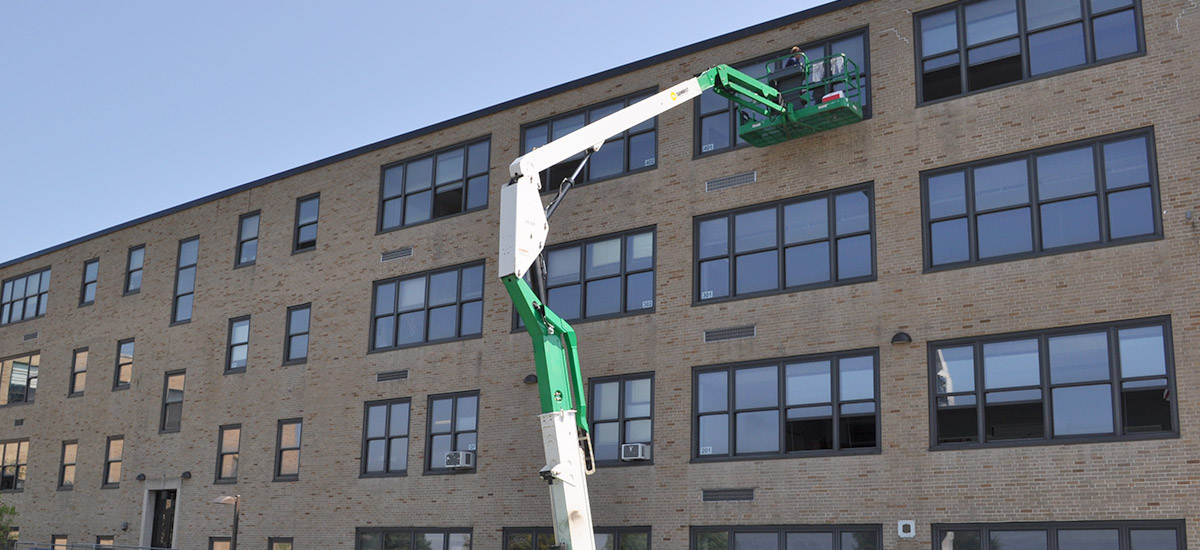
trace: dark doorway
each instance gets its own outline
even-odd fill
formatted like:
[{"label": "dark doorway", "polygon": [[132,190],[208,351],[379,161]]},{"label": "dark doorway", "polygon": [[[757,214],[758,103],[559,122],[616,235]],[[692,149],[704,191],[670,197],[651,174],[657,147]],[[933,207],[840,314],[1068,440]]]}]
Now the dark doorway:
[{"label": "dark doorway", "polygon": [[153,518],[151,542],[151,546],[157,548],[172,548],[173,526],[175,512],[176,496],[176,490],[160,490],[152,491],[153,505]]}]

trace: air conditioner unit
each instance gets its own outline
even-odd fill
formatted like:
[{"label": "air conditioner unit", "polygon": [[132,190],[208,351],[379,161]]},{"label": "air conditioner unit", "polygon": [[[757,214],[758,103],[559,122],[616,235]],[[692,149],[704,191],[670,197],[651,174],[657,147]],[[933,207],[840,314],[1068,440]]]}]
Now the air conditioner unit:
[{"label": "air conditioner unit", "polygon": [[475,453],[467,451],[452,451],[446,453],[446,467],[453,469],[475,469]]},{"label": "air conditioner unit", "polygon": [[622,444],[620,451],[620,459],[623,461],[645,461],[650,460],[651,456],[650,445],[643,443]]}]

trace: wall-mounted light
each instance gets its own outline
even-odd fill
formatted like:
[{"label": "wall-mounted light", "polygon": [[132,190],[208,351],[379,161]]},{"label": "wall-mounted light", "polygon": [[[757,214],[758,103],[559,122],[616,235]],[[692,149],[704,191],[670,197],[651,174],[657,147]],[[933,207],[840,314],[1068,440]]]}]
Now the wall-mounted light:
[{"label": "wall-mounted light", "polygon": [[145,474],[141,473],[140,473],[136,476],[136,480],[139,481],[145,481],[146,477]]},{"label": "wall-mounted light", "polygon": [[528,374],[524,379],[524,383],[529,385],[533,385],[538,383],[538,377],[534,374]]},{"label": "wall-mounted light", "polygon": [[121,530],[123,531],[127,531],[129,527],[129,523],[127,522],[122,522],[120,526]]},{"label": "wall-mounted light", "polygon": [[193,476],[192,475],[190,471],[184,471],[181,475],[182,480],[183,479],[189,479]]},{"label": "wall-mounted light", "polygon": [[912,337],[907,333],[902,331],[897,333],[892,337],[891,342],[893,344],[903,344],[912,343]]}]

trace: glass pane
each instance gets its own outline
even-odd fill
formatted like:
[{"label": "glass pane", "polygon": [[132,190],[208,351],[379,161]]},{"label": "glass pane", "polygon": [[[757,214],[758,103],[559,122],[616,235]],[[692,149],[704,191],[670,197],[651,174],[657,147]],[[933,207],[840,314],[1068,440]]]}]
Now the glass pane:
[{"label": "glass pane", "polygon": [[745,409],[776,406],[778,402],[778,368],[773,366],[735,370],[735,409]]},{"label": "glass pane", "polygon": [[240,263],[246,263],[254,261],[256,259],[257,247],[257,240],[251,240],[241,244],[240,254],[238,261]]},{"label": "glass pane", "polygon": [[128,291],[132,292],[137,290],[141,288],[142,275],[142,271],[138,271],[130,272],[128,278]]},{"label": "glass pane", "polygon": [[790,287],[821,282],[827,282],[831,280],[829,242],[825,241],[788,248],[785,252],[785,275],[786,285]]},{"label": "glass pane", "polygon": [[[390,406],[389,436],[403,436],[408,434],[410,403],[398,403]],[[295,425],[299,428],[299,423]]]},{"label": "glass pane", "polygon": [[1107,333],[1101,332],[1048,338],[1051,383],[1056,384],[1096,380],[1106,380],[1110,378],[1107,342]]},{"label": "glass pane", "polygon": [[463,304],[461,307],[461,335],[465,336],[469,335],[480,334],[482,330],[482,302],[476,301]]},{"label": "glass pane", "polygon": [[866,191],[860,191],[841,195],[835,196],[836,228],[836,234],[842,235],[870,230],[869,203]]},{"label": "glass pane", "polygon": [[193,295],[189,294],[178,298],[174,320],[175,322],[184,321],[190,319],[192,315]]},{"label": "glass pane", "polygon": [[316,222],[318,218],[319,198],[312,198],[300,202],[299,207],[299,211],[297,217],[297,225],[301,225]]},{"label": "glass pane", "polygon": [[[239,447],[240,429],[235,428],[233,429],[227,429],[222,431],[222,441],[221,448],[222,452],[237,452]],[[117,443],[114,439],[113,448],[117,449]],[[120,454],[114,452],[115,456],[120,456]]]},{"label": "glass pane", "polygon": [[822,533],[786,533],[786,550],[833,550],[834,546],[833,533],[829,532]]},{"label": "glass pane", "polygon": [[729,296],[729,259],[718,259],[700,263],[700,300],[724,297]]},{"label": "glass pane", "polygon": [[432,193],[428,191],[425,191],[411,195],[408,195],[405,204],[404,224],[409,225],[425,221],[430,219],[432,208],[431,203],[432,197]]},{"label": "glass pane", "polygon": [[779,288],[778,253],[775,249],[737,257],[736,266],[737,271],[736,294],[742,294],[766,290],[771,290]]},{"label": "glass pane", "polygon": [[435,340],[447,338],[452,338],[456,336],[457,312],[457,306],[451,305],[429,310],[428,331],[428,340]]},{"label": "glass pane", "polygon": [[784,206],[784,239],[786,244],[827,238],[829,229],[827,199],[819,199]]},{"label": "glass pane", "polygon": [[931,249],[931,257],[932,265],[937,265],[970,260],[967,222],[966,218],[933,223],[930,227]]},{"label": "glass pane", "polygon": [[699,413],[728,410],[728,371],[718,371],[700,374],[697,378],[697,404]]},{"label": "glass pane", "polygon": [[1058,550],[1119,550],[1119,531],[1115,529],[1109,530],[1058,530]]},{"label": "glass pane", "polygon": [[[620,536],[621,550],[647,550],[649,547],[648,533],[642,533],[635,532],[631,533],[622,533]],[[604,550],[604,549],[597,544],[597,550]]]},{"label": "glass pane", "polygon": [[[701,118],[701,133],[700,140],[702,153],[728,148],[731,144],[730,127],[730,115],[727,111]],[[719,98],[726,106],[729,102],[725,98]]]},{"label": "glass pane", "polygon": [[453,399],[438,399],[433,401],[430,415],[431,421],[430,427],[431,433],[449,433],[451,430],[451,419],[453,404]]},{"label": "glass pane", "polygon": [[776,209],[772,208],[763,210],[736,215],[734,220],[735,252],[741,252],[777,246],[776,228],[777,230]]},{"label": "glass pane", "polygon": [[626,418],[646,417],[650,416],[651,410],[651,382],[649,378],[644,379],[630,380],[625,382],[625,414]]},{"label": "glass pane", "polygon": [[729,550],[728,543],[728,532],[724,531],[718,532],[701,532],[696,534],[696,550]]},{"label": "glass pane", "polygon": [[981,550],[981,546],[980,531],[954,530],[956,531],[944,531],[940,533],[939,550]]},{"label": "glass pane", "polygon": [[408,163],[405,184],[405,192],[410,194],[416,191],[424,190],[430,188],[432,182],[433,162],[433,158],[429,157]]},{"label": "glass pane", "polygon": [[1091,147],[1038,156],[1036,160],[1039,199],[1044,200],[1083,193],[1092,193],[1096,192],[1093,152]]},{"label": "glass pane", "polygon": [[872,269],[871,235],[867,234],[837,240],[838,269],[837,278],[840,280],[871,275]]},{"label": "glass pane", "polygon": [[472,396],[459,398],[457,401],[458,408],[456,412],[456,431],[474,431],[476,428],[478,408],[478,397]]},{"label": "glass pane", "polygon": [[1034,339],[983,344],[985,388],[989,389],[1040,385],[1038,350],[1038,341]]},{"label": "glass pane", "polygon": [[183,266],[193,265],[197,263],[198,245],[198,240],[194,239],[186,242],[181,243],[179,252],[178,265]]},{"label": "glass pane", "polygon": [[1046,550],[1048,546],[1048,534],[1045,530],[1029,531],[996,531],[994,530],[989,532],[989,541],[992,548],[1002,549],[1009,548],[1028,550]]},{"label": "glass pane", "polygon": [[974,169],[974,182],[976,209],[980,211],[1001,207],[1029,202],[1027,165],[1025,160],[1018,160]]},{"label": "glass pane", "polygon": [[594,424],[594,431],[595,459],[599,461],[615,461],[619,459],[619,447],[620,443],[619,438],[620,432],[618,423],[614,422],[604,422]]},{"label": "glass pane", "polygon": [[523,134],[524,140],[524,149],[523,153],[528,153],[534,148],[544,146],[548,141],[548,124],[541,124],[539,125],[525,128]]},{"label": "glass pane", "polygon": [[631,312],[636,310],[649,308],[654,306],[654,272],[644,272],[628,276],[626,286],[626,310]]},{"label": "glass pane", "polygon": [[395,335],[395,317],[390,316],[375,318],[374,343],[374,348],[385,348],[395,345],[394,337]]},{"label": "glass pane", "polygon": [[385,170],[383,176],[383,198],[392,198],[402,195],[402,188],[404,169],[404,165],[400,165]]},{"label": "glass pane", "polygon": [[629,137],[629,170],[635,170],[656,165],[656,132],[648,132]]},{"label": "glass pane", "polygon": [[715,256],[724,255],[728,253],[728,218],[724,217],[705,221],[699,224],[699,258],[709,258]]},{"label": "glass pane", "polygon": [[1045,438],[1044,411],[1040,390],[1023,390],[1019,391],[988,394],[985,409],[985,433],[988,441],[1023,439]]},{"label": "glass pane", "polygon": [[176,287],[176,295],[190,292],[194,289],[196,268],[194,267],[189,267],[179,271]]},{"label": "glass pane", "polygon": [[1126,10],[1094,19],[1093,24],[1094,41],[1096,48],[1096,60],[1101,60],[1138,51],[1138,46],[1134,10]]},{"label": "glass pane", "polygon": [[1042,247],[1046,249],[1083,243],[1098,242],[1100,238],[1100,232],[1096,197],[1090,196],[1041,205]]},{"label": "glass pane", "polygon": [[625,159],[625,142],[620,139],[604,143],[600,150],[593,153],[589,161],[589,175],[592,180],[615,175],[624,171]]},{"label": "glass pane", "polygon": [[468,181],[466,206],[467,210],[486,206],[487,202],[488,185],[489,181],[487,175],[472,178]]},{"label": "glass pane", "polygon": [[626,239],[626,271],[633,271],[650,268],[653,266],[654,252],[654,234],[650,232],[628,236]]},{"label": "glass pane", "polygon": [[973,391],[975,387],[974,352],[971,346],[950,348],[940,348],[935,351],[936,363],[936,389],[939,394],[956,392]]},{"label": "glass pane", "polygon": [[580,261],[581,249],[577,246],[550,251],[547,256],[547,285],[557,285],[579,281],[580,271]]},{"label": "glass pane", "polygon": [[561,317],[568,320],[577,319],[581,317],[581,308],[580,285],[570,285],[570,286],[555,288],[548,290],[548,305]]},{"label": "glass pane", "polygon": [[1027,207],[981,215],[977,219],[977,226],[978,254],[980,258],[986,258],[1023,252],[1028,252],[1032,250],[1032,244],[1030,214],[1030,209]]},{"label": "glass pane", "polygon": [[949,10],[940,13],[924,17],[920,19],[922,53],[923,57],[958,48],[956,16],[956,10]]},{"label": "glass pane", "polygon": [[1150,179],[1148,164],[1146,137],[1141,137],[1103,144],[1103,154],[1107,189],[1114,189],[1127,186],[1148,183]]},{"label": "glass pane", "polygon": [[139,248],[130,252],[129,257],[129,270],[141,269],[143,267],[145,248]]},{"label": "glass pane", "polygon": [[795,405],[831,402],[832,391],[831,382],[831,361],[817,361],[804,363],[790,364],[785,367],[786,381],[786,405],[790,406]]},{"label": "glass pane", "polygon": [[384,550],[409,550],[412,543],[412,532],[393,532],[384,534]]},{"label": "glass pane", "polygon": [[464,149],[455,149],[438,154],[436,160],[437,164],[436,169],[436,184],[441,184],[463,179],[464,157]]},{"label": "glass pane", "polygon": [[457,299],[458,281],[458,270],[434,274],[430,276],[429,305],[431,306],[444,304],[453,302]]},{"label": "glass pane", "polygon": [[1133,0],[1091,0],[1092,13],[1097,13],[1124,6],[1130,6],[1133,4]]},{"label": "glass pane", "polygon": [[874,398],[875,394],[874,357],[867,356],[841,359],[838,364],[839,376],[839,387],[840,399],[844,401]]},{"label": "glass pane", "polygon": [[878,550],[879,546],[876,534],[876,532],[862,531],[860,532],[843,532],[841,539],[842,545],[840,550]]},{"label": "glass pane", "polygon": [[779,535],[773,532],[769,533],[734,533],[733,540],[733,550],[778,550],[779,544]]},{"label": "glass pane", "polygon": [[943,401],[950,406],[963,405],[957,408],[939,408],[936,413],[936,422],[937,440],[938,444],[947,443],[974,442],[978,441],[978,410],[975,405],[973,396],[951,396],[939,399],[939,407]]},{"label": "glass pane", "polygon": [[1073,19],[1077,19],[1081,16],[1080,9],[1080,0],[1039,0],[1032,2],[1026,2],[1026,20],[1028,29],[1035,30],[1047,26],[1068,21]]},{"label": "glass pane", "polygon": [[973,45],[1011,35],[1017,33],[1016,0],[987,0],[967,5],[965,9],[966,31],[967,45]]},{"label": "glass pane", "polygon": [[289,311],[289,333],[294,334],[302,332],[307,332],[309,327],[310,308],[304,307]]},{"label": "glass pane", "polygon": [[607,382],[593,385],[593,415],[596,420],[610,420],[617,419],[620,411],[620,382]]},{"label": "glass pane", "polygon": [[1052,390],[1054,435],[1107,434],[1113,433],[1113,421],[1112,388],[1110,384],[1056,388]]},{"label": "glass pane", "polygon": [[425,307],[425,287],[426,279],[422,277],[405,280],[399,282],[400,297],[399,298],[399,309],[402,311]]},{"label": "glass pane", "polygon": [[1133,236],[1154,234],[1155,213],[1152,208],[1151,192],[1150,188],[1140,188],[1131,190],[1112,193],[1108,195],[1110,238],[1115,239]]},{"label": "glass pane", "polygon": [[98,267],[98,262],[93,261],[85,264],[85,272],[84,277],[85,281],[94,281],[97,279]]},{"label": "glass pane", "polygon": [[736,454],[779,451],[779,439],[780,435],[779,414],[777,410],[742,413],[737,414]]},{"label": "glass pane", "polygon": [[1176,531],[1172,529],[1152,530],[1134,529],[1130,530],[1131,544],[1130,550],[1178,550],[1178,535]]},{"label": "glass pane", "polygon": [[401,345],[424,341],[425,335],[425,311],[417,311],[415,312],[401,314],[399,318],[398,336],[396,344]]},{"label": "glass pane", "polygon": [[625,441],[628,443],[651,443],[651,420],[634,420],[626,423],[625,430]]},{"label": "glass pane", "polygon": [[700,416],[699,423],[699,445],[698,452],[699,456],[714,455],[729,455],[729,423],[727,414]]},{"label": "glass pane", "polygon": [[587,278],[601,277],[620,273],[622,247],[620,238],[586,244],[586,269],[585,274]]},{"label": "glass pane", "polygon": [[965,172],[955,172],[928,178],[927,186],[929,217],[933,219],[954,215],[966,214],[965,178]]},{"label": "glass pane", "polygon": [[1166,374],[1163,332],[1163,327],[1157,326],[1118,330],[1120,369],[1123,378]]},{"label": "glass pane", "polygon": [[552,131],[551,140],[559,139],[567,134],[584,126],[585,118],[584,113],[579,113],[552,121]]},{"label": "glass pane", "polygon": [[979,90],[1006,83],[1020,80],[1023,76],[1023,72],[1019,41],[1015,39],[979,47],[968,51],[968,73],[967,77],[969,90]]},{"label": "glass pane", "polygon": [[620,291],[621,281],[619,277],[610,278],[587,282],[586,288],[586,315],[590,317],[611,314],[620,312],[621,302]]},{"label": "glass pane", "polygon": [[1070,25],[1036,33],[1029,36],[1030,74],[1034,76],[1087,63],[1082,23]]},{"label": "glass pane", "polygon": [[482,288],[483,266],[476,266],[462,269],[461,298],[463,301],[477,299],[482,298]]}]

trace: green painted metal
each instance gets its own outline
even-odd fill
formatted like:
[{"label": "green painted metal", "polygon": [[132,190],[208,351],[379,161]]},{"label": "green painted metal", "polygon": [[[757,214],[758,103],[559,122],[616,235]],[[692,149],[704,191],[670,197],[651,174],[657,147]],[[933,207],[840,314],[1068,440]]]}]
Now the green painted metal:
[{"label": "green painted metal", "polygon": [[749,75],[722,63],[708,70],[697,77],[702,91],[712,87],[716,93],[733,101],[742,107],[764,116],[784,113],[786,110],[779,91],[767,84]]},{"label": "green painted metal", "polygon": [[580,370],[575,331],[568,323],[543,304],[526,282],[515,275],[509,275],[501,278],[532,340],[540,400],[543,413],[572,410],[576,411],[576,421],[581,436],[590,431],[587,421],[587,408],[582,375]]}]

